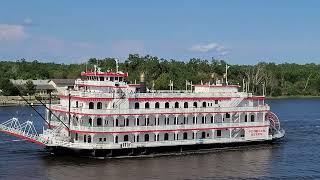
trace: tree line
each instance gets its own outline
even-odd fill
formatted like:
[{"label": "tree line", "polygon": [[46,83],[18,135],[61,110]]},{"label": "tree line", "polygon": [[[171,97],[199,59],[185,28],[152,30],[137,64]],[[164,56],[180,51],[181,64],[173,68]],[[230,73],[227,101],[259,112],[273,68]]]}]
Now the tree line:
[{"label": "tree line", "polygon": [[[228,81],[232,84],[238,84],[242,87],[243,79],[249,86],[248,91],[258,94],[262,94],[263,85],[266,90],[266,95],[274,97],[279,96],[320,96],[320,65],[312,63],[306,64],[285,63],[279,64],[268,62],[259,62],[258,64],[252,65],[235,65],[229,64],[228,75]],[[149,55],[143,56],[136,54],[130,54],[127,59],[119,63],[119,70],[129,73],[128,81],[132,82],[139,82],[139,77],[142,72],[145,74],[146,83],[148,88],[161,89],[169,89],[169,84],[172,79],[174,85],[174,89],[185,89],[186,80],[195,84],[211,82],[212,83],[223,78],[225,71],[226,61],[217,59],[205,59],[193,58],[188,61],[182,61],[171,59],[164,59]],[[91,58],[86,63],[76,64],[60,64],[51,62],[49,63],[41,62],[36,60],[30,61],[23,59],[15,61],[0,61],[0,88],[4,95],[16,95],[16,92],[10,83],[9,79],[63,79],[67,78],[72,79],[79,78],[81,71],[92,69],[94,65],[98,65],[103,71],[112,69],[115,70],[116,63],[114,58],[105,58],[101,59]]]}]

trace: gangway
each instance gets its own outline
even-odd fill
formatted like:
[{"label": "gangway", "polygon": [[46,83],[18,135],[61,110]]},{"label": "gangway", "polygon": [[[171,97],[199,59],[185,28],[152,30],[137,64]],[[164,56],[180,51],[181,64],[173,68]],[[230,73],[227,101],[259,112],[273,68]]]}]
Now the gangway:
[{"label": "gangway", "polygon": [[0,131],[10,135],[12,135],[25,140],[38,144],[43,145],[45,145],[45,141],[44,139],[40,137],[35,128],[32,121],[27,121],[21,124],[17,118],[12,118],[0,124]]}]

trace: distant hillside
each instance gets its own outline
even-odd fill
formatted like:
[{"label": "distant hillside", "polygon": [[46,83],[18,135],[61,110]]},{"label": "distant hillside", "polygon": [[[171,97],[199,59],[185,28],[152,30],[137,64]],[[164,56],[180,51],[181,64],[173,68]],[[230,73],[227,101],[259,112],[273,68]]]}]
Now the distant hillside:
[{"label": "distant hillside", "polygon": [[[230,83],[242,85],[243,79],[250,84],[250,91],[260,95],[262,91],[262,84],[265,84],[268,96],[302,96],[306,95],[315,96],[320,96],[320,64],[290,64],[286,63],[282,64],[268,63],[263,62],[255,65],[229,65],[228,78]],[[205,83],[209,81],[213,82],[217,79],[221,79],[225,71],[226,62],[222,60],[191,59],[185,62],[174,60],[160,59],[153,56],[140,56],[137,54],[130,54],[128,58],[124,62],[120,63],[120,70],[129,72],[129,81],[134,82],[135,80],[139,81],[139,73],[144,72],[146,76],[147,85],[150,89],[154,81],[154,89],[169,89],[169,81],[174,80],[174,89],[184,89],[186,80],[191,81],[195,84],[202,82]],[[14,95],[14,92],[10,92],[10,87],[8,90],[8,79],[50,79],[75,78],[79,77],[81,71],[88,69],[92,69],[95,63],[104,70],[109,69],[115,69],[115,60],[111,58],[100,59],[90,58],[87,64],[67,64],[45,63],[34,61],[30,62],[23,59],[14,62],[10,61],[0,61],[0,89],[7,91],[6,95]]]}]

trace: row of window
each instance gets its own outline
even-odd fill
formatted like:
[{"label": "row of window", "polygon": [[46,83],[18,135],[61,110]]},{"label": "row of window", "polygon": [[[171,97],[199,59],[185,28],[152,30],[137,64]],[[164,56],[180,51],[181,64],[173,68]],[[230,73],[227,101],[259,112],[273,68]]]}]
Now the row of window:
[{"label": "row of window", "polygon": [[[143,126],[156,125],[160,125],[160,121],[159,118],[155,119],[155,123],[151,123],[150,118],[145,118],[144,122],[146,122],[140,124],[140,120],[138,117],[134,123],[135,126]],[[114,126],[116,127],[129,126],[129,118],[125,118],[125,122],[121,123],[124,125],[121,125],[119,119],[116,119],[115,122]],[[173,124],[175,125],[182,124],[188,124],[188,120],[187,117],[185,117],[183,118],[183,122],[179,122],[178,124],[178,118],[174,116],[174,120]],[[98,118],[96,119],[97,123],[97,126],[102,126],[103,121],[102,118]],[[164,120],[164,124],[166,125],[170,125],[170,120],[167,116]],[[201,124],[205,124],[207,120],[208,119],[204,116],[202,116],[201,119]],[[93,124],[93,120],[90,117],[88,121],[90,126],[94,125]],[[250,116],[250,121],[253,122],[255,121],[255,116],[253,115]],[[192,120],[192,124],[196,124],[196,117],[193,117]],[[214,118],[212,115],[210,118],[210,123],[214,123]],[[226,118],[230,118],[230,114],[226,112],[225,116]],[[246,114],[243,121],[248,122],[248,119]],[[108,124],[108,122],[106,119],[105,124]],[[222,123],[224,120],[224,118],[222,118]],[[172,126],[172,123],[171,124]]]},{"label": "row of window", "polygon": [[[209,106],[213,106],[213,103],[202,102],[202,107],[207,107],[207,105]],[[144,108],[147,109],[151,108],[150,107],[150,102],[145,102],[144,104]],[[139,102],[135,102],[134,108],[137,109],[141,108],[140,107],[140,103]],[[183,108],[189,108],[189,104],[188,102],[184,102],[183,104]],[[174,104],[174,108],[180,108],[180,106],[179,102],[175,102]],[[198,106],[198,102],[193,102],[192,106],[193,108],[197,108]],[[159,102],[155,102],[155,103],[154,107],[156,108],[160,108],[160,104]],[[165,102],[165,108],[169,108],[170,107],[170,103],[169,102]],[[217,104],[220,102],[217,100],[215,100],[215,104]]]},{"label": "row of window", "polygon": [[[213,103],[203,102],[201,107],[213,106]],[[93,102],[89,102],[89,109],[95,109],[95,103]],[[136,109],[140,109],[140,104],[142,103],[136,102],[135,101],[134,108]],[[145,102],[144,104],[144,108],[147,109],[151,108],[150,107],[150,102]],[[102,102],[97,102],[96,109],[102,109]],[[183,108],[189,108],[189,104],[188,102],[184,102],[183,104]],[[174,104],[174,108],[180,108],[180,106],[179,102],[175,102]],[[160,108],[160,102],[155,102],[154,107],[156,108]],[[164,108],[168,108],[170,107],[170,103],[165,101]],[[198,107],[198,102],[193,102],[193,103],[191,107],[196,108]],[[218,104],[220,102],[217,100],[216,99],[214,104]],[[79,107],[79,104],[77,100],[76,103],[76,107]]]},{"label": "row of window", "polygon": [[[102,102],[98,102],[97,104],[97,108],[95,109],[102,109]],[[89,104],[89,109],[94,109],[94,104],[95,103],[91,102]]]},{"label": "row of window", "polygon": [[98,76],[100,77],[96,76],[88,76],[87,80],[88,78],[88,80],[99,81],[113,81],[111,82],[117,81],[122,82],[124,80],[123,77],[116,77],[118,76],[114,77],[108,77]]},{"label": "row of window", "polygon": [[[90,143],[92,142],[92,138],[91,135],[84,135],[83,137],[83,141],[86,142]],[[211,136],[208,134],[205,133],[207,132],[201,132],[201,139],[206,139],[204,138]],[[146,142],[150,141],[150,136],[149,134],[145,134],[144,137],[144,142]],[[184,131],[182,140],[187,140],[188,138],[188,133]],[[169,139],[169,133],[165,133],[163,139],[164,141],[168,141]],[[124,143],[129,141],[129,135],[124,135],[123,138]],[[217,130],[216,133],[216,135],[217,137],[221,137],[221,130]],[[99,138],[99,142],[106,142],[107,138]],[[137,139],[134,135],[134,142],[139,142],[139,135],[137,135]],[[118,143],[119,141],[119,137],[117,136],[115,136],[115,143]],[[155,137],[153,138],[159,140],[159,134],[155,135],[154,135]],[[78,140],[78,135],[76,132],[75,136],[75,140]],[[175,133],[174,135],[174,140],[178,140],[178,136],[177,138]],[[192,139],[196,138],[195,137],[193,132],[192,135]]]}]

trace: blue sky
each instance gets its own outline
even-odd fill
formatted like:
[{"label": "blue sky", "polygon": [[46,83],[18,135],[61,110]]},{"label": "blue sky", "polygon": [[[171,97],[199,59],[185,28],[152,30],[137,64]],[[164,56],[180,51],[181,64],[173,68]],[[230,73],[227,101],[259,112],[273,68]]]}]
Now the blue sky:
[{"label": "blue sky", "polygon": [[307,63],[320,63],[320,1],[239,1],[222,1],[209,0],[193,1],[189,0],[181,1],[164,0],[158,1],[120,1],[49,1],[29,0],[27,1],[10,0],[1,2],[0,11],[0,59],[13,60],[21,58],[70,63],[83,62],[90,57],[115,57],[123,59],[127,57],[129,53],[150,54],[158,57],[179,59],[184,61],[194,57],[207,58],[215,57],[224,59],[233,64],[254,64],[260,61]]}]

